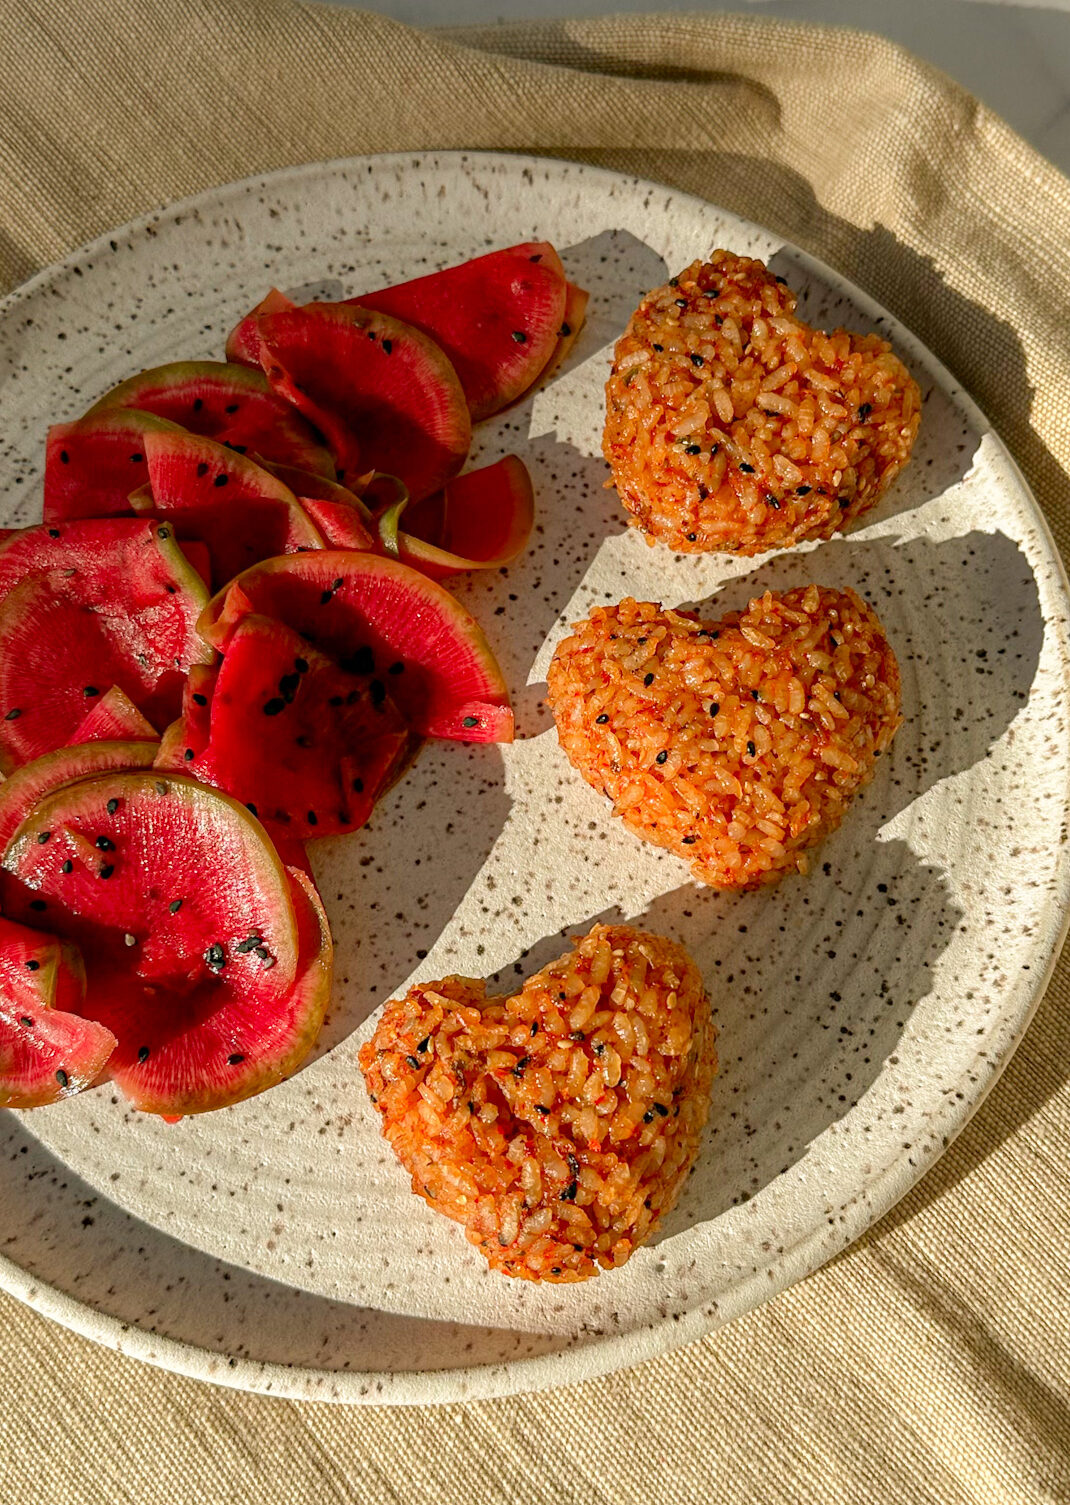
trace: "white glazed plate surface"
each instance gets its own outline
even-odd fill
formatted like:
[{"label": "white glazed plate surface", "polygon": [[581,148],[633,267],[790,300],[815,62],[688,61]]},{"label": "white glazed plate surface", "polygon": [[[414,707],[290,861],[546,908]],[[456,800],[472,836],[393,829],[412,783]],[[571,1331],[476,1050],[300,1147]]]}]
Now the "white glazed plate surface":
[{"label": "white glazed plate surface", "polygon": [[[350,295],[528,238],[554,241],[572,278],[592,292],[588,323],[564,370],[533,398],[477,430],[472,464],[517,450],[534,474],[538,523],[528,552],[505,574],[454,582],[488,633],[514,693],[519,739],[509,748],[430,744],[361,834],[314,843],[311,857],[336,938],[336,987],[329,1020],[315,1054],[290,1082],[232,1109],[171,1125],[129,1111],[108,1086],[30,1115],[0,1114],[0,1285],[62,1323],[136,1357],[217,1382],[290,1396],[383,1403],[468,1399],[581,1379],[652,1355],[728,1321],[819,1266],[891,1206],[929,1168],[993,1084],[1036,1008],[1065,928],[1069,692],[1066,581],[1039,511],[997,437],[945,370],[869,298],[771,234],[667,188],[574,165],[511,157],[447,154],[318,164],[220,189],[113,233],[22,287],[0,310],[0,524],[38,522],[45,426],[75,416],[123,376],[174,358],[220,358],[225,331],[272,284],[310,296]],[[428,1210],[382,1140],[356,1061],[380,1005],[415,981],[457,972],[511,982],[566,949],[563,937],[612,916],[680,938],[701,964],[716,1010],[722,1065],[701,1155],[672,1215],[626,1267],[580,1285],[542,1287],[492,1274],[456,1225]],[[905,723],[884,766],[804,877],[738,897],[695,886],[684,864],[627,834],[562,757],[543,700],[546,665],[569,621],[626,594],[671,604],[711,600],[714,616],[766,588],[811,581],[857,589],[878,609],[902,665]],[[916,373],[926,401],[914,462],[856,533],[760,561],[675,556],[626,529],[600,454],[603,389],[612,344],[642,293],[717,245],[763,257],[801,293],[805,318],[885,333]]]}]

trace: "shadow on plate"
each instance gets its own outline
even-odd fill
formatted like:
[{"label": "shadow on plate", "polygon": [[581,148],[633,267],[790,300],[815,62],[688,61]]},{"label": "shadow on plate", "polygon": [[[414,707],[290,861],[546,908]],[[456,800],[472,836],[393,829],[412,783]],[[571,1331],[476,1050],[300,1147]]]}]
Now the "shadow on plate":
[{"label": "shadow on plate", "polygon": [[331,1372],[374,1369],[403,1372],[456,1368],[459,1364],[498,1363],[556,1351],[567,1345],[563,1338],[386,1313],[359,1304],[318,1295],[214,1258],[127,1213],[48,1152],[14,1114],[0,1114],[0,1199],[5,1207],[20,1209],[17,1226],[0,1240],[0,1251],[35,1279],[54,1285],[88,1307],[151,1333],[207,1350],[208,1377],[223,1380],[238,1360],[327,1370],[316,1383],[317,1393],[331,1395]]}]

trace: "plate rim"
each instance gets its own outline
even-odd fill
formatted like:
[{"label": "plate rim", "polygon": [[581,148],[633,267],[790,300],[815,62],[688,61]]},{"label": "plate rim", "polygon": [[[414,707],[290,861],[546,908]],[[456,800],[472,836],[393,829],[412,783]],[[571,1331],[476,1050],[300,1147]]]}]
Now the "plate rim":
[{"label": "plate rim", "polygon": [[[1021,1042],[1047,990],[1070,927],[1070,847],[1058,851],[1048,919],[1034,950],[1040,966],[1020,989],[1025,1001],[1006,1030],[998,1058],[986,1057],[987,1075],[963,1104],[948,1098],[927,1122],[935,1150],[911,1168],[903,1151],[844,1210],[833,1238],[818,1224],[768,1264],[736,1284],[721,1302],[537,1357],[421,1371],[334,1370],[235,1357],[190,1341],[166,1337],[103,1312],[0,1255],[0,1288],[38,1313],[103,1346],[159,1368],[222,1387],[297,1400],[405,1406],[491,1399],[585,1381],[643,1363],[712,1333],[823,1267],[837,1251],[849,1247],[880,1220],[927,1175],[989,1097]],[[779,240],[803,269],[843,291],[870,322],[883,321],[898,347],[930,370],[982,435],[989,437],[1031,512],[1039,543],[1054,566],[1049,587],[1070,617],[1070,578],[1048,522],[1018,464],[988,418],[957,377],[900,319],[842,273],[777,232],[673,185],[564,157],[517,152],[428,148],[416,151],[352,155],[298,163],[219,184],[154,208],[96,236],[31,276],[0,299],[0,321],[6,321],[22,303],[121,239],[128,240],[231,195],[340,171],[407,166],[441,171],[470,162],[517,171],[575,169],[598,181],[667,192],[699,213],[714,212],[726,220]],[[1062,644],[1062,689],[1070,709],[1070,650]]]}]

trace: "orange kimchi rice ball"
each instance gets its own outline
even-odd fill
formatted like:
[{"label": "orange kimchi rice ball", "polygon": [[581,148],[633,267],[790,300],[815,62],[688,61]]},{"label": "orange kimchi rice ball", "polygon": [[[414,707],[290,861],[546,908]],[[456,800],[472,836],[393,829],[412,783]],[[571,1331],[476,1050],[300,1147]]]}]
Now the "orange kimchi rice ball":
[{"label": "orange kimchi rice ball", "polygon": [[457,976],[416,986],[389,1004],[359,1056],[369,1094],[383,1118],[382,1133],[412,1178],[412,1189],[435,1209],[463,1225],[467,1236],[497,1272],[530,1280],[578,1281],[623,1264],[675,1203],[698,1148],[717,1064],[715,1031],[701,974],[682,947],[670,940],[623,926],[596,925],[563,956],[529,978],[514,997],[487,997],[484,982]]},{"label": "orange kimchi rice ball", "polygon": [[853,796],[868,782],[900,723],[900,679],[896,659],[875,612],[854,593],[809,585],[780,594],[770,591],[715,622],[630,599],[594,610],[556,649],[548,674],[548,696],[564,753],[592,787],[611,798],[614,811],[633,833],[686,859],[698,881],[721,889],[753,888],[807,868],[807,850],[839,825]]},{"label": "orange kimchi rice ball", "polygon": [[720,249],[645,296],[619,340],[607,388],[603,451],[629,519],[648,538],[681,551],[713,551],[751,555],[843,531],[876,502],[910,458],[920,420],[919,387],[886,341],[873,334],[815,330],[795,316],[796,296],[760,262]]}]

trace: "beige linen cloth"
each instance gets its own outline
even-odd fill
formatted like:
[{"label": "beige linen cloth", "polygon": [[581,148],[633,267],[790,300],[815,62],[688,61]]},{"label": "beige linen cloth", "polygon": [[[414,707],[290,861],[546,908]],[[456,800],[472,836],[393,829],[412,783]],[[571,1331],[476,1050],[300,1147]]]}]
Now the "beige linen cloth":
[{"label": "beige linen cloth", "polygon": [[[267,168],[352,153],[424,148],[513,148],[582,159],[675,184],[776,229],[857,281],[920,335],[975,396],[1019,459],[1065,552],[1070,542],[1070,184],[965,91],[888,43],[856,34],[740,17],[658,16],[427,34],[364,13],[255,0],[0,0],[0,281],[9,287],[87,238],[160,203]],[[0,1298],[0,1500],[148,1505],[422,1501],[534,1505],[846,1502],[1025,1505],[1070,1500],[1070,961],[1065,956],[1029,1033],[995,1092],[948,1154],[891,1216],[825,1270],[724,1331],[640,1368],[566,1390],[444,1409],[376,1410],[300,1404],[225,1391],[142,1366],[64,1331],[6,1297]]]}]

